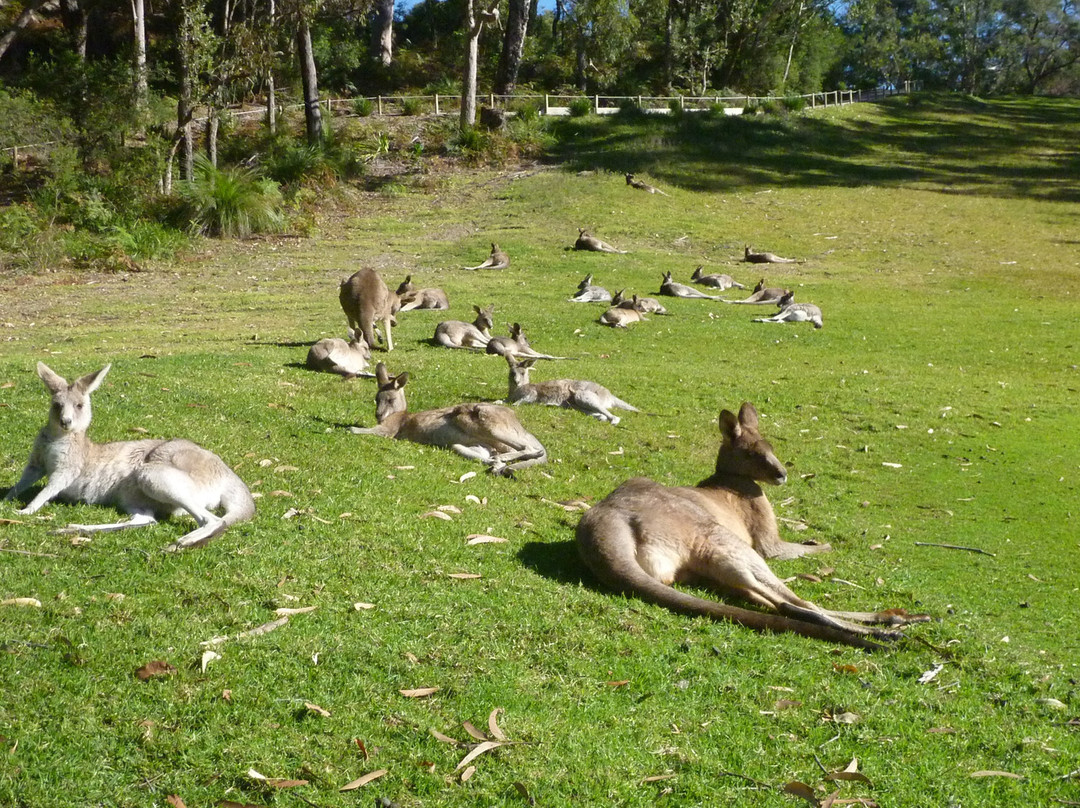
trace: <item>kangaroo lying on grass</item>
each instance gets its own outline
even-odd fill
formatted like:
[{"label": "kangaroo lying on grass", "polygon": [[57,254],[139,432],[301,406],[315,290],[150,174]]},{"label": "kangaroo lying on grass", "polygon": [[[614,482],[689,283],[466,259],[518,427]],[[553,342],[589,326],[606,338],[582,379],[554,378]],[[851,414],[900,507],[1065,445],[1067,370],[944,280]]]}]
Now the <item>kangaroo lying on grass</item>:
[{"label": "kangaroo lying on grass", "polygon": [[508,399],[512,404],[533,403],[571,408],[617,426],[621,419],[609,411],[614,407],[639,413],[637,408],[618,398],[606,388],[592,381],[578,380],[552,380],[533,384],[529,383],[529,374],[535,363],[535,359],[516,360],[513,356],[506,355],[509,371],[509,390]]},{"label": "kangaroo lying on grass", "polygon": [[744,261],[754,263],[775,263],[779,264],[790,263],[802,263],[800,259],[783,258],[770,252],[754,252],[750,246],[744,245]]},{"label": "kangaroo lying on grass", "polygon": [[735,281],[730,274],[712,274],[702,275],[703,266],[698,266],[695,270],[691,277],[692,282],[705,286],[715,288],[721,291],[731,288],[745,289],[744,285]]},{"label": "kangaroo lying on grass", "polygon": [[440,288],[423,288],[417,289],[412,283],[412,275],[407,275],[405,279],[396,290],[400,305],[400,311],[407,311],[419,309],[426,310],[445,310],[449,309],[448,295]]},{"label": "kangaroo lying on grass", "polygon": [[598,318],[598,322],[603,325],[619,328],[627,328],[631,324],[645,320],[638,296],[634,295],[630,300],[622,300],[618,305],[614,304]]},{"label": "kangaroo lying on grass", "polygon": [[[759,432],[757,413],[752,405],[744,402],[737,417],[725,409],[718,419],[722,438],[714,473],[695,487],[667,487],[645,478],[632,478],[583,515],[576,530],[581,559],[605,585],[677,612],[731,621],[759,631],[784,631],[867,649],[882,647],[866,638],[893,639],[903,636],[898,630],[872,629],[858,623],[897,625],[928,620],[928,616],[909,616],[898,610],[882,612],[843,612],[826,610],[796,595],[767,566],[765,558],[787,559],[830,549],[828,545],[808,546],[781,541],[774,513],[759,483],[784,484],[787,472]],[[672,582],[697,581],[738,596],[778,614],[767,614],[689,595],[672,588]]]},{"label": "kangaroo lying on grass", "polygon": [[[96,444],[86,434],[92,418],[90,396],[103,382],[111,364],[70,384],[40,361],[36,369],[52,398],[48,421],[39,433],[20,479],[7,493],[5,500],[11,500],[47,474],[47,485],[18,513],[33,514],[52,499],[96,505],[114,505],[132,517],[124,522],[92,525],[72,524],[59,533],[110,531],[153,524],[158,517],[189,513],[199,526],[166,547],[167,552],[203,545],[231,525],[251,519],[256,509],[248,487],[217,455],[184,439],[126,441]],[[212,512],[222,508],[221,517]]]},{"label": "kangaroo lying on grass", "polygon": [[674,281],[670,271],[665,273],[662,282],[659,293],[663,295],[673,296],[683,298],[690,298],[716,300],[720,300],[720,296],[709,295],[699,291],[689,286]]},{"label": "kangaroo lying on grass", "polygon": [[584,228],[579,228],[579,236],[574,245],[573,249],[581,251],[594,251],[608,253],[626,254],[626,251],[617,249],[611,245],[587,233]]},{"label": "kangaroo lying on grass", "polygon": [[578,290],[573,297],[568,300],[574,302],[606,302],[611,301],[612,297],[611,293],[607,290],[601,287],[592,285],[593,276],[590,272],[578,285]]},{"label": "kangaroo lying on grass", "polygon": [[508,254],[499,248],[495,242],[491,244],[492,249],[489,258],[479,265],[468,267],[463,267],[463,269],[470,270],[491,269],[492,270],[504,269],[510,266],[510,260]]},{"label": "kangaroo lying on grass", "polygon": [[814,304],[793,302],[793,292],[789,292],[777,302],[781,309],[776,315],[766,318],[754,318],[753,322],[775,323],[794,322],[812,322],[814,327],[819,329],[823,327],[823,321],[821,309]]},{"label": "kangaroo lying on grass", "polygon": [[635,179],[635,175],[632,173],[626,173],[625,176],[627,185],[639,190],[645,191],[651,194],[658,194],[668,196],[665,192],[645,182]]},{"label": "kangaroo lying on grass", "polygon": [[391,378],[384,364],[380,362],[375,370],[379,387],[376,396],[376,414],[377,426],[369,428],[351,427],[352,433],[376,435],[451,449],[464,457],[485,463],[493,474],[511,476],[515,470],[546,462],[547,454],[539,440],[524,428],[513,410],[504,406],[487,403],[469,403],[413,413],[408,412],[403,389],[410,375],[406,372]]},{"label": "kangaroo lying on grass", "polygon": [[522,326],[518,323],[514,323],[510,326],[510,337],[497,336],[490,339],[485,348],[486,354],[508,357],[520,357],[536,359],[561,360],[566,358],[539,353],[533,350],[524,334]]},{"label": "kangaroo lying on grass", "polygon": [[360,332],[352,328],[348,330],[349,341],[338,338],[324,338],[312,345],[306,359],[306,366],[312,370],[334,373],[347,378],[352,378],[362,375],[368,366],[370,357],[370,349]]},{"label": "kangaroo lying on grass", "polygon": [[634,296],[630,298],[625,297],[625,289],[618,291],[612,300],[612,307],[636,308],[641,312],[645,314],[657,314],[664,315],[668,314],[666,309],[656,298]]},{"label": "kangaroo lying on grass", "polygon": [[339,300],[351,328],[360,330],[370,349],[375,345],[375,323],[381,321],[385,335],[386,352],[393,351],[391,325],[395,324],[394,317],[400,306],[400,301],[397,295],[392,293],[376,271],[369,269],[361,269],[340,284]]},{"label": "kangaroo lying on grass", "polygon": [[763,277],[754,288],[752,294],[746,298],[739,300],[722,299],[723,302],[733,304],[744,304],[755,305],[778,304],[787,295],[794,295],[791,291],[783,288],[775,287],[765,287],[765,281]]},{"label": "kangaroo lying on grass", "polygon": [[483,309],[474,305],[473,309],[478,315],[472,324],[456,320],[445,321],[438,324],[434,336],[434,340],[443,347],[454,348],[484,349],[491,338],[490,330],[493,325],[494,305],[487,306]]}]

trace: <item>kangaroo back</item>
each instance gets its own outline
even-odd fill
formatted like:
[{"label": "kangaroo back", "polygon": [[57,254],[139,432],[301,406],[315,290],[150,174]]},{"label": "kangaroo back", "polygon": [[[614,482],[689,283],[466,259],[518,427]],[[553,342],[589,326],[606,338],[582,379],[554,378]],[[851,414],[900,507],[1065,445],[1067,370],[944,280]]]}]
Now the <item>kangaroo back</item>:
[{"label": "kangaroo back", "polygon": [[370,269],[361,269],[340,284],[339,301],[351,327],[360,331],[369,346],[375,346],[375,323],[382,323],[385,336],[386,350],[390,352],[393,348],[391,332],[393,317],[400,307],[400,300],[397,295],[392,294],[378,273]]}]

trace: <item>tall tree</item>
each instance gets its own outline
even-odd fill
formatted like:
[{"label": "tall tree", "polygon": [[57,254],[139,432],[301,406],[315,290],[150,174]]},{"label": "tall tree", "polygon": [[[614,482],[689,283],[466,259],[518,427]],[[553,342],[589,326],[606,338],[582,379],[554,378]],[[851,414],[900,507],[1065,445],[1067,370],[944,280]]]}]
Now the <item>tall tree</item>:
[{"label": "tall tree", "polygon": [[514,92],[524,49],[532,3],[528,0],[509,0],[503,44],[495,79],[494,92],[500,95],[508,95]]},{"label": "tall tree", "polygon": [[144,0],[130,0],[133,24],[133,64],[136,104],[140,119],[145,119],[149,106],[149,91],[147,57],[146,18]]},{"label": "tall tree", "polygon": [[462,83],[462,94],[459,126],[463,129],[474,125],[476,118],[476,102],[479,49],[479,38],[485,24],[499,22],[498,0],[488,0],[488,4],[478,10],[474,7],[474,0],[466,0],[465,30],[466,34],[466,59]]},{"label": "tall tree", "polygon": [[393,60],[393,34],[394,12],[394,0],[375,0],[375,29],[377,37],[380,62],[385,67],[389,67]]},{"label": "tall tree", "polygon": [[312,44],[310,25],[307,14],[301,11],[297,24],[296,41],[304,99],[306,134],[308,142],[313,145],[321,142],[324,134],[319,95],[317,73]]}]

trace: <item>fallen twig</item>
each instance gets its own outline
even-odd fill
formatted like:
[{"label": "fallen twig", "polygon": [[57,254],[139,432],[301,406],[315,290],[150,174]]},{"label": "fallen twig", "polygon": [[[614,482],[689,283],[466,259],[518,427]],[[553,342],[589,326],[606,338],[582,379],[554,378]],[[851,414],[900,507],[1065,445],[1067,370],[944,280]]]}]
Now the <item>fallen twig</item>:
[{"label": "fallen twig", "polygon": [[0,547],[0,551],[30,556],[41,557],[56,558],[57,555],[50,553],[44,553],[8,548]]},{"label": "fallen twig", "polygon": [[996,554],[979,548],[949,544],[922,542],[913,542],[917,546],[927,546],[966,551],[996,557]]}]

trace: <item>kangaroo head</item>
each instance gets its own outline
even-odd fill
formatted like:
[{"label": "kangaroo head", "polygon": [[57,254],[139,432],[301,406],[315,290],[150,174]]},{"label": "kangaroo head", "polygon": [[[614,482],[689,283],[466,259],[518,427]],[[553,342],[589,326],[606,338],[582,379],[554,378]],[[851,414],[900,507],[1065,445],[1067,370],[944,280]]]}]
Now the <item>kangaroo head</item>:
[{"label": "kangaroo head", "polygon": [[663,283],[670,283],[672,280],[672,273],[669,271],[664,274]]},{"label": "kangaroo head", "polygon": [[589,273],[579,284],[579,289],[583,289],[591,285],[593,280],[593,274]]},{"label": "kangaroo head", "polygon": [[370,347],[364,338],[361,330],[349,328],[348,331],[349,343],[351,347],[361,352],[365,359],[370,359]]},{"label": "kangaroo head", "polygon": [[692,280],[698,280],[701,276],[702,268],[703,270],[703,265],[699,265],[694,271],[691,277]]},{"label": "kangaroo head", "polygon": [[794,298],[794,292],[791,290],[785,290],[778,302],[778,306],[783,307],[793,302]]},{"label": "kangaroo head", "polygon": [[376,377],[378,385],[378,390],[376,394],[376,422],[381,423],[388,417],[396,413],[405,411],[407,407],[403,389],[409,378],[409,373],[405,372],[394,377],[390,376],[384,363],[380,362],[376,369]]},{"label": "kangaroo head", "polygon": [[415,290],[415,288],[411,281],[411,275],[407,275],[404,281],[399,286],[396,291],[396,295],[402,295]]},{"label": "kangaroo head", "polygon": [[535,359],[520,360],[516,360],[512,354],[508,353],[504,355],[508,364],[510,384],[512,389],[529,383],[529,374],[536,361]]},{"label": "kangaroo head", "polygon": [[37,365],[37,372],[52,398],[49,419],[50,427],[69,433],[85,432],[91,421],[92,414],[91,409],[90,394],[98,388],[111,368],[111,364],[95,372],[79,378],[69,385],[65,379],[57,374],[41,361]]},{"label": "kangaroo head", "polygon": [[474,310],[478,313],[473,325],[482,332],[488,332],[493,326],[494,304],[482,309],[474,305]]},{"label": "kangaroo head", "polygon": [[744,401],[737,416],[727,410],[722,411],[719,418],[719,426],[722,437],[722,443],[717,456],[716,469],[717,474],[735,475],[770,484],[780,485],[786,482],[786,469],[776,456],[770,443],[761,436],[758,430],[758,414],[753,405]]},{"label": "kangaroo head", "polygon": [[635,175],[632,173],[626,173],[625,176],[627,184],[631,184],[633,180]]},{"label": "kangaroo head", "polygon": [[744,257],[748,258],[751,254],[752,252],[752,248],[748,245],[744,245]]},{"label": "kangaroo head", "polygon": [[584,238],[586,235],[586,229],[584,228],[579,228],[579,238]]},{"label": "kangaroo head", "polygon": [[753,290],[754,293],[761,291],[765,288],[765,279],[761,278],[755,286]]},{"label": "kangaroo head", "polygon": [[617,307],[626,300],[624,293],[625,293],[625,289],[620,289],[613,297],[611,303],[612,307]]},{"label": "kangaroo head", "polygon": [[497,243],[492,242],[491,245],[492,249],[492,253],[495,253],[499,251],[499,247],[498,247]]}]

